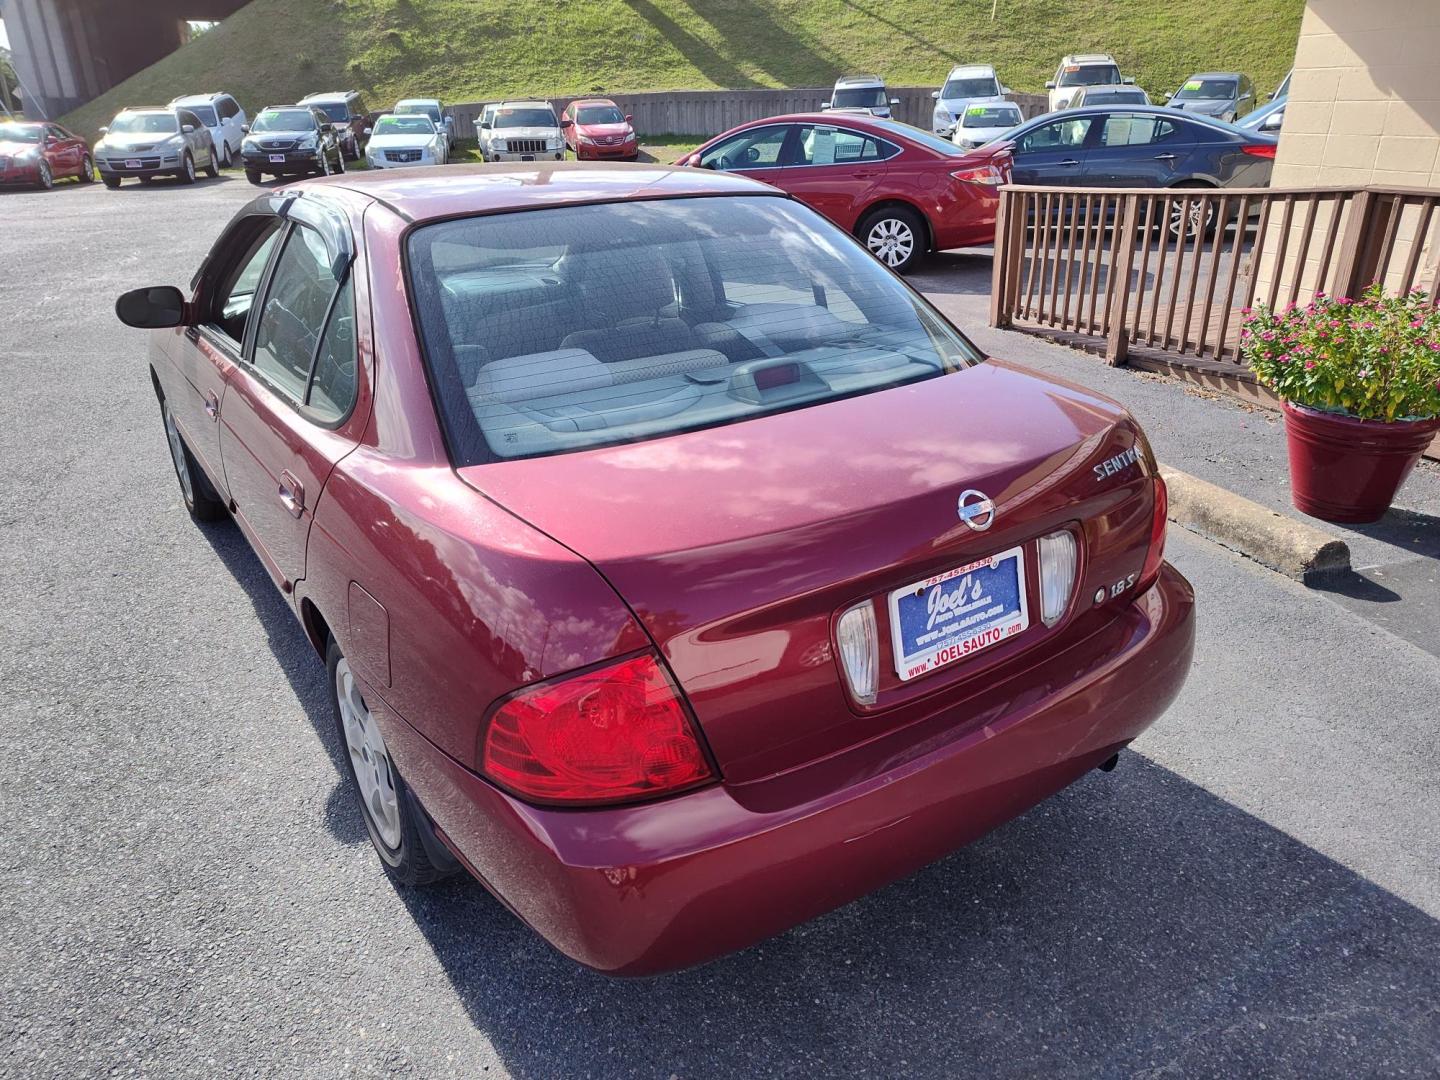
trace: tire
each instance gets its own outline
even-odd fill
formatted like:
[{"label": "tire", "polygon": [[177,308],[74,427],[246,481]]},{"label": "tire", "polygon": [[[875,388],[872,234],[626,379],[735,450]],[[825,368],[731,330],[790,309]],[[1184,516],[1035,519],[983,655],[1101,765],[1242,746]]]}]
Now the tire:
[{"label": "tire", "polygon": [[[1197,205],[1185,209],[1181,204],[1185,195],[1181,194],[1181,198],[1170,208],[1165,221],[1155,223],[1156,230],[1169,242],[1205,240],[1210,238],[1216,227],[1215,205],[1213,201],[1207,203],[1203,222]],[[1174,186],[1171,190],[1177,193],[1212,190],[1208,185],[1201,183],[1182,183]],[[1189,219],[1182,223],[1182,217]]]},{"label": "tire", "polygon": [[82,166],[80,174],[78,178],[81,183],[86,184],[90,184],[94,183],[95,177],[95,172],[92,158],[89,154],[85,154],[82,160]]},{"label": "tire", "polygon": [[327,176],[331,175],[332,171],[329,155],[322,148],[318,156],[318,168],[315,173],[320,176]]},{"label": "tire", "polygon": [[217,155],[213,143],[212,144],[208,162],[205,170],[206,176],[213,179],[219,177],[219,165]]},{"label": "tire", "polygon": [[102,176],[102,181],[105,187],[110,190],[118,190],[122,182],[120,177]]},{"label": "tire", "polygon": [[233,156],[227,142],[222,143],[222,153],[219,165],[220,169],[227,169],[232,167],[233,163]]},{"label": "tire", "polygon": [[344,155],[343,154],[337,154],[335,173],[338,175],[343,175],[347,170]]},{"label": "tire", "polygon": [[197,175],[193,155],[187,150],[182,157],[181,170],[178,176],[181,182],[188,185],[196,183]]},{"label": "tire", "polygon": [[42,158],[38,163],[37,176],[37,186],[43,190],[49,190],[53,188],[54,184],[54,180],[53,173],[47,161]]},{"label": "tire", "polygon": [[454,874],[460,866],[436,836],[427,815],[400,775],[342,651],[333,637],[327,644],[326,663],[333,713],[350,778],[370,839],[388,874],[401,885],[418,886],[437,882]]},{"label": "tire", "polygon": [[196,523],[207,523],[221,520],[226,517],[226,509],[206,476],[198,466],[184,442],[167,401],[162,397],[160,401],[162,420],[172,460],[186,509]]},{"label": "tire", "polygon": [[246,169],[245,174],[247,181],[253,185],[260,185],[263,178],[261,172],[254,170]]},{"label": "tire", "polygon": [[897,273],[904,274],[915,268],[927,252],[927,234],[920,214],[906,207],[895,206],[881,208],[865,215],[856,230],[856,235],[873,256]]}]

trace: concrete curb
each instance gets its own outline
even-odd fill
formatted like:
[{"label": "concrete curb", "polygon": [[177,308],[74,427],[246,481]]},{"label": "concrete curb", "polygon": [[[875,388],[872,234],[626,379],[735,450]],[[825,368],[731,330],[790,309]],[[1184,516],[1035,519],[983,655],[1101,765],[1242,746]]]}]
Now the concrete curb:
[{"label": "concrete curb", "polygon": [[1290,519],[1232,492],[1162,464],[1160,471],[1169,493],[1169,520],[1292,578],[1303,581],[1313,576],[1350,570],[1350,550],[1343,540],[1308,524]]}]

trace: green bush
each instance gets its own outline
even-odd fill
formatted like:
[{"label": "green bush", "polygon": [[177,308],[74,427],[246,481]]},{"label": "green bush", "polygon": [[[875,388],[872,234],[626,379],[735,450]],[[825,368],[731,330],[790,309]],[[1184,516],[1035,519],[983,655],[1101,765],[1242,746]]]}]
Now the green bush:
[{"label": "green bush", "polygon": [[1247,316],[1241,330],[1241,353],[1260,381],[1287,402],[1370,420],[1420,419],[1440,416],[1440,313],[1426,293],[1418,289],[1402,296],[1386,296],[1379,285],[1370,287],[1359,299],[1318,295],[1310,305],[1275,312],[1262,306],[1242,312]]}]

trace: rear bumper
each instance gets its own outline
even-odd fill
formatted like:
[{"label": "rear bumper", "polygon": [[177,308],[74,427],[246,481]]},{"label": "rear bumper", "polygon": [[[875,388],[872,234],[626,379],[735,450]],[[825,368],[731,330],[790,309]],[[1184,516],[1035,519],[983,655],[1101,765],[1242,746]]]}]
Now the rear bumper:
[{"label": "rear bumper", "polygon": [[445,755],[394,714],[380,713],[384,733],[402,771],[450,844],[484,884],[554,946],[581,963],[611,973],[650,974],[693,965],[748,945],[870,892],[977,838],[1066,786],[1135,738],[1169,706],[1188,674],[1193,646],[1193,591],[1167,563],[1158,582],[1106,628],[1032,669],[1025,687],[1001,711],[942,716],[951,738],[908,739],[908,753],[889,755],[868,745],[808,768],[746,785],[723,784],[642,806],[571,811],[533,807],[510,798]]}]

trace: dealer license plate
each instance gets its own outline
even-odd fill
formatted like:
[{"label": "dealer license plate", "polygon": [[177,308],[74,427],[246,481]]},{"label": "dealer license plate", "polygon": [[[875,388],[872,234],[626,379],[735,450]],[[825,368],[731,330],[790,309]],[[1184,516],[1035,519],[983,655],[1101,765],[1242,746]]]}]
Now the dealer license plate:
[{"label": "dealer license plate", "polygon": [[898,677],[905,682],[1022,633],[1029,626],[1022,548],[1014,548],[931,577],[892,592],[888,599],[894,657]]},{"label": "dealer license plate", "polygon": [[125,166],[128,169],[139,169],[144,167],[143,161],[136,159],[126,159]]},{"label": "dealer license plate", "polygon": [[285,154],[268,154],[268,160],[272,163],[284,163],[286,159]]}]

